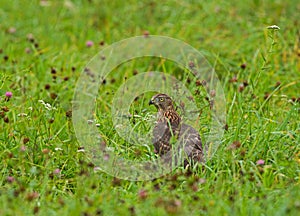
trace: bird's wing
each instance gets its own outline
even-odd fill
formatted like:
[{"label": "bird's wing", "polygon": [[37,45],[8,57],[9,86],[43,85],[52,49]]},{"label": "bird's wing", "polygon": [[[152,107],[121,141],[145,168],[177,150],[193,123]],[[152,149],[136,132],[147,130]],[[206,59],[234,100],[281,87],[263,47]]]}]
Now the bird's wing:
[{"label": "bird's wing", "polygon": [[186,124],[182,124],[181,127],[180,133],[179,134],[179,138],[181,145],[181,147],[183,147],[185,154],[190,158],[197,161],[201,161],[203,158],[202,142],[199,133],[194,128]]},{"label": "bird's wing", "polygon": [[155,148],[156,153],[158,153],[161,155],[167,152],[171,149],[170,140],[170,139],[172,135],[171,131],[168,126],[166,122],[158,122],[155,126],[153,130],[153,137],[152,142]]}]

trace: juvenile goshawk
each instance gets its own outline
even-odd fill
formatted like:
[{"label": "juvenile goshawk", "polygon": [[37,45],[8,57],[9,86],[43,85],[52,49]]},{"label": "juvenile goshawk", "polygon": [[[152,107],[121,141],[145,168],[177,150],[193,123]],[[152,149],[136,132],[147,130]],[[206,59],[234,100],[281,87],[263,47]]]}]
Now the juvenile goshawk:
[{"label": "juvenile goshawk", "polygon": [[161,156],[165,155],[169,151],[172,149],[171,139],[173,138],[179,142],[179,148],[183,149],[185,154],[184,163],[185,168],[188,164],[198,162],[204,162],[203,152],[201,139],[199,133],[194,128],[189,125],[182,123],[179,115],[174,108],[173,101],[168,95],[164,94],[156,94],[150,99],[149,105],[154,105],[158,111],[157,122],[153,130],[153,138],[152,142],[154,146],[154,151]]}]

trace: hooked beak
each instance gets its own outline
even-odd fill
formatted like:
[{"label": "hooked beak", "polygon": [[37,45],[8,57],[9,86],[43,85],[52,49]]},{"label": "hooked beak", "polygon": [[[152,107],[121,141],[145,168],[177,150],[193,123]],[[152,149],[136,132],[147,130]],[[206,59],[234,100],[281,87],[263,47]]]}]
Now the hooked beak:
[{"label": "hooked beak", "polygon": [[153,105],[154,103],[152,100],[152,98],[149,102],[149,105]]}]

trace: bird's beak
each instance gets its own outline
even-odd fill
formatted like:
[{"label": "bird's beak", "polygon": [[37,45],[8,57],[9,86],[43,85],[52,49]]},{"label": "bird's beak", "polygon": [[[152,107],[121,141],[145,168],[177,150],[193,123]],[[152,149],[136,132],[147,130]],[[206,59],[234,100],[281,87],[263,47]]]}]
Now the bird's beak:
[{"label": "bird's beak", "polygon": [[153,105],[154,103],[152,100],[152,98],[149,102],[149,105]]}]

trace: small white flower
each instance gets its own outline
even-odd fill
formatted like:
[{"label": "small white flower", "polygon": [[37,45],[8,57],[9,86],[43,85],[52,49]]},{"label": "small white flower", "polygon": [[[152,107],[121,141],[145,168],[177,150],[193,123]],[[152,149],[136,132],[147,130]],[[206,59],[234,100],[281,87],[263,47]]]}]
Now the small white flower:
[{"label": "small white flower", "polygon": [[109,151],[114,151],[115,148],[113,147],[107,147],[106,150]]},{"label": "small white flower", "polygon": [[93,120],[87,120],[88,125],[89,124],[92,124],[93,122]]},{"label": "small white flower", "polygon": [[272,26],[268,26],[267,29],[275,29],[279,30],[281,28],[279,26],[275,25],[270,25]]},{"label": "small white flower", "polygon": [[48,103],[46,103],[45,106],[46,109],[51,110],[52,108],[50,104]]},{"label": "small white flower", "polygon": [[16,116],[21,117],[26,117],[28,115],[25,113],[20,113]]},{"label": "small white flower", "polygon": [[115,127],[115,129],[123,129],[124,127],[124,125],[122,124],[117,124]]},{"label": "small white flower", "polygon": [[51,110],[56,110],[56,108],[51,106],[49,103],[46,103],[42,100],[38,100],[38,102],[39,102],[43,105],[44,105],[45,108],[50,111]]},{"label": "small white flower", "polygon": [[62,151],[63,149],[59,147],[57,147],[56,146],[55,151]]},{"label": "small white flower", "polygon": [[97,165],[95,168],[94,166],[94,170],[95,172],[103,170],[99,167]]}]

